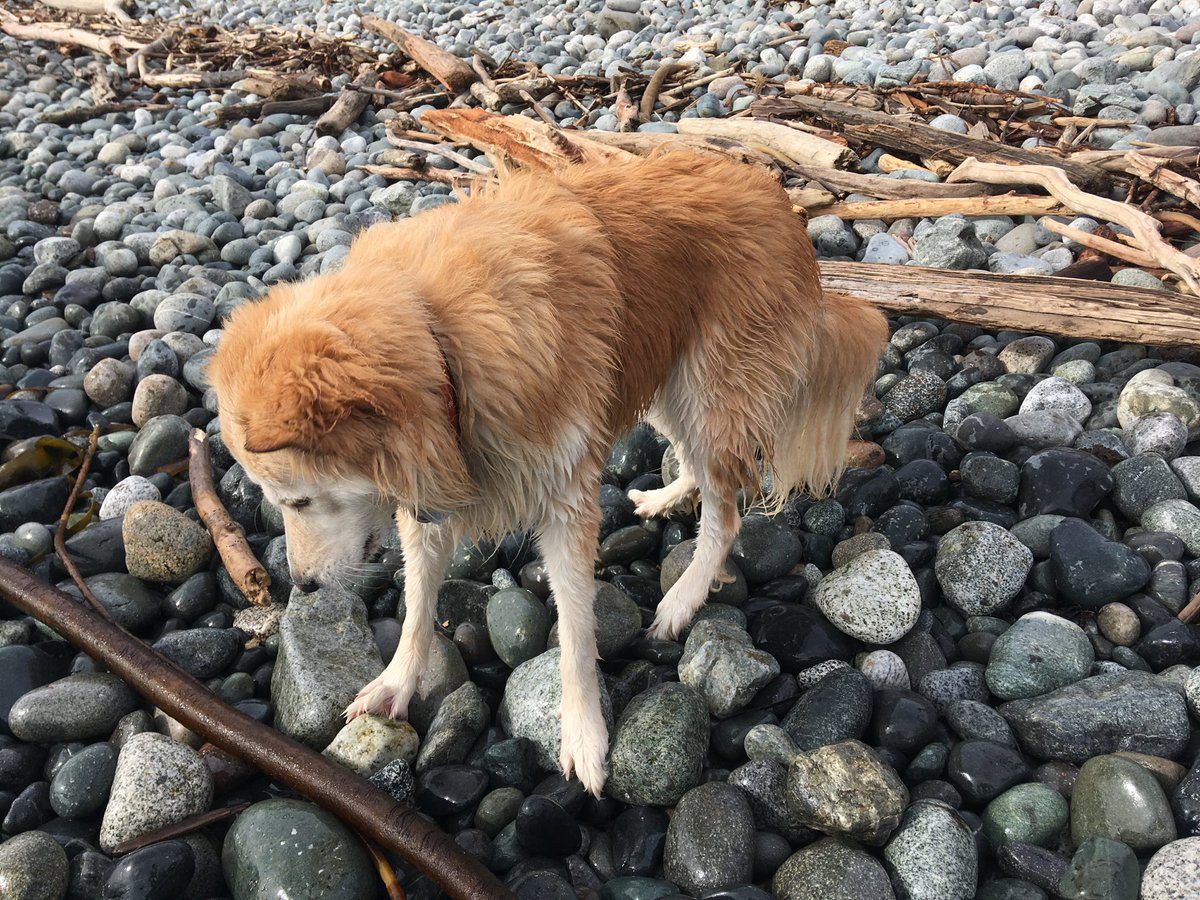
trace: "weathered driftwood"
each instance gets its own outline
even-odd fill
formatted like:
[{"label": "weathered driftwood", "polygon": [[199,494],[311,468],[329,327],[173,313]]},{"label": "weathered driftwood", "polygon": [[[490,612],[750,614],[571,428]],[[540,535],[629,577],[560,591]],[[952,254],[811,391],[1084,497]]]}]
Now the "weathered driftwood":
[{"label": "weathered driftwood", "polygon": [[1132,233],[1141,248],[1163,268],[1179,276],[1194,294],[1200,294],[1200,264],[1174,248],[1160,237],[1158,221],[1130,205],[1089,194],[1076,187],[1061,169],[1048,166],[1015,166],[999,165],[968,158],[950,176],[951,181],[972,181],[993,184],[1016,184],[1041,187],[1076,213],[1100,218],[1122,225]]},{"label": "weathered driftwood", "polygon": [[1141,251],[1118,242],[1058,222],[1048,217],[1042,224],[1047,230],[1060,235],[1083,246],[1141,267],[1155,268],[1159,265],[1154,259]]},{"label": "weathered driftwood", "polygon": [[330,759],[222,702],[207,687],[139,640],[69,596],[44,583],[16,564],[0,560],[0,597],[40,621],[120,677],[150,703],[214,745],[250,763],[274,781],[289,787],[338,816],[355,830],[401,856],[456,900],[508,900],[514,896],[477,860],[458,847],[454,840],[413,808],[398,803],[376,786]]},{"label": "weathered driftwood", "polygon": [[149,104],[132,101],[125,101],[73,107],[63,110],[42,113],[40,117],[41,121],[59,125],[67,125],[78,124],[102,116],[114,113],[132,112],[137,109],[145,109],[151,112],[165,112],[172,108],[169,104]]},{"label": "weathered driftwood", "polygon": [[976,197],[986,195],[989,191],[985,186],[973,184],[945,184],[912,179],[900,179],[855,173],[837,169],[795,164],[794,169],[805,177],[833,190],[863,194],[882,199],[935,199]]},{"label": "weathered driftwood", "polygon": [[1070,209],[1053,198],[1034,195],[1010,195],[952,198],[928,198],[870,201],[852,201],[833,204],[820,210],[820,215],[836,215],[844,219],[877,219],[890,220],[913,217],[932,217],[956,214],[968,216],[1023,215],[1056,215],[1069,213]]},{"label": "weathered driftwood", "polygon": [[735,140],[755,149],[763,148],[781,155],[793,163],[833,168],[851,161],[855,154],[846,146],[778,124],[749,118],[688,118],[679,120],[677,127],[679,133],[686,135],[713,136]]},{"label": "weathered driftwood", "polygon": [[223,106],[215,111],[214,123],[233,121],[246,117],[255,118],[281,113],[306,116],[319,115],[335,103],[340,95],[330,94],[287,100],[268,100]]},{"label": "weathered driftwood", "polygon": [[393,181],[424,181],[437,182],[455,185],[468,182],[477,176],[466,173],[434,168],[422,169],[389,165],[366,164],[359,168],[368,174],[376,174]]},{"label": "weathered driftwood", "polygon": [[362,20],[363,27],[396,45],[399,49],[449,90],[457,94],[467,90],[477,78],[476,74],[466,62],[431,42],[409,32],[391,22],[375,16],[364,16]]},{"label": "weathered driftwood", "polygon": [[315,126],[317,132],[324,135],[339,135],[357,121],[370,102],[370,95],[360,89],[374,87],[378,81],[378,75],[368,67],[364,67],[352,84],[361,90],[349,89],[343,90],[336,100],[318,119]]},{"label": "weathered driftwood", "polygon": [[827,291],[862,297],[891,312],[934,317],[980,325],[992,329],[1009,329],[1091,339],[1168,346],[1200,348],[1200,318],[1195,315],[1194,299],[1176,293],[1048,276],[1009,276],[918,267],[829,261],[820,263],[822,285]]},{"label": "weathered driftwood", "polygon": [[[711,153],[733,159],[738,162],[771,167],[775,164],[772,158],[737,141],[724,138],[652,132],[630,132],[626,133],[589,130],[567,132],[573,140],[585,140],[619,148],[638,155],[647,155],[664,149],[677,149]],[[837,171],[823,169],[819,171]]]},{"label": "weathered driftwood", "polygon": [[811,184],[802,188],[787,188],[786,192],[793,205],[793,211],[799,214],[807,216],[809,210],[819,211],[821,207],[825,207],[836,202],[836,197],[833,193]]},{"label": "weathered driftwood", "polygon": [[613,159],[632,158],[625,150],[578,138],[578,133],[569,133],[523,116],[502,116],[479,109],[428,110],[422,117],[422,124],[433,131],[455,140],[465,141],[484,151],[495,167],[500,168],[511,162],[543,171],[553,171],[572,163]]},{"label": "weathered driftwood", "polygon": [[77,46],[106,55],[116,61],[124,52],[138,50],[141,45],[123,36],[108,36],[60,23],[46,22],[26,24],[7,18],[0,23],[0,31],[19,40],[37,41],[72,46]]},{"label": "weathered driftwood", "polygon": [[1172,195],[1183,200],[1200,209],[1200,182],[1182,175],[1171,170],[1164,165],[1165,160],[1152,158],[1140,153],[1129,153],[1127,159],[1129,171],[1151,184]]},{"label": "weathered driftwood", "polygon": [[1073,181],[1090,186],[1104,186],[1111,182],[1111,175],[1101,168],[1042,151],[1026,150],[992,141],[973,138],[933,128],[920,122],[904,120],[887,113],[812,96],[790,96],[759,100],[750,106],[752,115],[764,119],[774,117],[788,118],[803,114],[816,114],[837,127],[845,135],[865,142],[912,154],[922,159],[943,161],[957,165],[970,157],[1008,164],[1047,164],[1061,167]]},{"label": "weathered driftwood", "polygon": [[50,8],[89,15],[107,15],[122,23],[129,23],[134,20],[128,15],[129,0],[37,0],[40,4]]},{"label": "weathered driftwood", "polygon": [[197,429],[189,438],[189,477],[194,505],[201,519],[208,528],[218,552],[232,580],[247,599],[258,606],[270,606],[271,600],[269,592],[270,578],[265,569],[252,552],[241,528],[232,518],[219,499],[214,485],[206,435]]}]

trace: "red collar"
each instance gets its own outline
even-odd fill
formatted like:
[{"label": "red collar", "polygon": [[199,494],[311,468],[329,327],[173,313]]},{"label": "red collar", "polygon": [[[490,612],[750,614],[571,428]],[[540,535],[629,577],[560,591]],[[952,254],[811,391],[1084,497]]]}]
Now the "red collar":
[{"label": "red collar", "polygon": [[434,334],[434,339],[439,351],[443,373],[443,381],[441,387],[448,419],[457,437],[461,437],[459,395],[444,347],[441,341]]}]

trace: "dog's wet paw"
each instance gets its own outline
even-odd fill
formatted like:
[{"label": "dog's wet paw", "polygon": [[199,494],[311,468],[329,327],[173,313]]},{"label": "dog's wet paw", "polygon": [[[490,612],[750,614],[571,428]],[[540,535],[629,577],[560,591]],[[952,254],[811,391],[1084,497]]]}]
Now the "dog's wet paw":
[{"label": "dog's wet paw", "polygon": [[372,714],[394,719],[403,719],[407,717],[408,707],[412,692],[396,682],[390,681],[381,675],[361,689],[354,700],[347,708],[344,714],[347,722],[351,721],[361,715]]},{"label": "dog's wet paw", "polygon": [[559,761],[565,778],[570,778],[573,773],[590,793],[599,798],[607,777],[606,760],[608,749],[608,736],[605,722],[597,715],[594,721],[583,721],[573,727],[569,720],[563,721],[562,740]]},{"label": "dog's wet paw", "polygon": [[653,640],[672,641],[676,640],[686,627],[693,616],[685,609],[672,609],[672,605],[664,600],[659,606],[654,620],[647,630],[646,636]]}]

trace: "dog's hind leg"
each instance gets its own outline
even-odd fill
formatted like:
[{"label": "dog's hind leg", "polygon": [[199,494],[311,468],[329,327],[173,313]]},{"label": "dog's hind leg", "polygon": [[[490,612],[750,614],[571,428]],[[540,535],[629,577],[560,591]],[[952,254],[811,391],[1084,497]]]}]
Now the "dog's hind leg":
[{"label": "dog's hind leg", "polygon": [[642,518],[652,518],[665,517],[679,510],[693,510],[696,501],[698,485],[688,450],[680,436],[684,434],[684,427],[677,421],[677,414],[664,405],[673,390],[670,384],[663,387],[645,420],[669,440],[675,452],[678,463],[678,475],[672,482],[661,488],[647,491],[632,490],[627,494],[635,506],[635,513]]},{"label": "dog's hind leg", "polygon": [[680,578],[669,590],[657,608],[655,619],[648,632],[651,639],[674,640],[691,620],[708,598],[715,581],[723,575],[726,558],[741,525],[736,500],[736,489],[725,487],[723,478],[715,482],[706,476],[700,483],[701,505],[700,524],[694,556]]},{"label": "dog's hind leg", "polygon": [[405,561],[405,618],[400,642],[392,660],[378,677],[362,688],[345,713],[347,721],[368,712],[394,718],[407,717],[408,707],[425,667],[433,635],[438,590],[456,537],[447,525],[421,525],[407,512],[397,514],[397,526]]},{"label": "dog's hind leg", "polygon": [[596,660],[598,656],[596,639],[594,563],[599,533],[599,511],[594,499],[580,500],[572,506],[556,510],[539,531],[538,541],[548,573],[558,613],[562,694],[560,710],[561,730],[560,764],[565,778],[575,773],[586,789],[598,797],[604,784],[608,741],[607,727],[602,714]]}]

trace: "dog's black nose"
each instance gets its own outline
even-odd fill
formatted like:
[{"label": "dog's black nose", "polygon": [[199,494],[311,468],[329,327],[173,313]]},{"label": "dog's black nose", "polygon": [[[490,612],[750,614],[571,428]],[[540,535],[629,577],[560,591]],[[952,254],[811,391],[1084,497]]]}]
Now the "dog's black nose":
[{"label": "dog's black nose", "polygon": [[310,594],[318,590],[320,586],[316,580],[312,579],[305,579],[301,580],[296,580],[294,583],[297,588],[304,593]]}]

